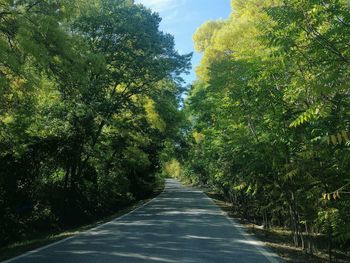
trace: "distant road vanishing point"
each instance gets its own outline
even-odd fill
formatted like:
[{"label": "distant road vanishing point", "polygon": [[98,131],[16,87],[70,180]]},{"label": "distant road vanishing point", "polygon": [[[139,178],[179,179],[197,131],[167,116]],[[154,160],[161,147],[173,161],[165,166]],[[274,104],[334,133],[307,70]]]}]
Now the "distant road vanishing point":
[{"label": "distant road vanishing point", "polygon": [[24,263],[122,263],[126,262],[131,263],[159,262],[172,263],[207,263],[211,262],[224,263],[232,262],[239,263],[263,263],[267,262],[274,263],[280,261],[275,254],[263,248],[262,243],[250,239],[239,226],[225,216],[222,212],[203,192],[193,188],[183,186],[175,180],[168,178],[164,191],[157,197],[145,205],[119,218],[73,237],[65,239],[47,246],[3,262]]}]

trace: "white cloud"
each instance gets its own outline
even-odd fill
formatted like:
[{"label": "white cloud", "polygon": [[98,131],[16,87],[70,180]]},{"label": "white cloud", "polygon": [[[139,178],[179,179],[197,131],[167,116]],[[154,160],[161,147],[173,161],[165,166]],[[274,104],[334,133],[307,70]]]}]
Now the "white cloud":
[{"label": "white cloud", "polygon": [[134,2],[139,3],[140,3],[148,7],[154,11],[159,12],[159,13],[173,10],[177,8],[185,3],[185,0],[137,0]]}]

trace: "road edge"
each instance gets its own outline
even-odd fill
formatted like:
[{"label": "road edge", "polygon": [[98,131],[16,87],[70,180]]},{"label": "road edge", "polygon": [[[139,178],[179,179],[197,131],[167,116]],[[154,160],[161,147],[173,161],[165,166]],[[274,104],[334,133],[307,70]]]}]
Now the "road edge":
[{"label": "road edge", "polygon": [[264,244],[264,242],[257,239],[251,235],[246,231],[245,232],[245,227],[237,222],[224,211],[221,208],[221,207],[216,204],[213,199],[208,196],[205,192],[195,187],[190,187],[202,192],[206,199],[210,200],[218,209],[220,209],[221,213],[246,240],[251,244],[271,263],[284,263],[284,262],[278,255],[278,254],[273,251]]},{"label": "road edge", "polygon": [[82,235],[91,233],[91,232],[95,231],[104,226],[116,221],[120,220],[129,215],[146,206],[156,199],[162,194],[164,193],[166,189],[166,185],[165,185],[161,192],[157,195],[151,199],[132,210],[126,213],[107,222],[101,223],[101,224],[86,230],[80,232],[71,236],[54,242],[44,246],[24,252],[23,254],[7,259],[3,261],[0,261],[0,263],[9,263],[25,257],[29,255],[34,254],[51,247],[55,246]]}]

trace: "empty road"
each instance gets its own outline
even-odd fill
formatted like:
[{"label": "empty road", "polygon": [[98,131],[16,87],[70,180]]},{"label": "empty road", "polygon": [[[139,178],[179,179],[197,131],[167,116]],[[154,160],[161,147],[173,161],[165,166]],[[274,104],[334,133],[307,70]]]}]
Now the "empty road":
[{"label": "empty road", "polygon": [[78,235],[7,261],[15,263],[110,263],[121,263],[125,262],[132,263],[157,262],[180,263],[201,263],[214,262],[223,263],[232,262],[239,263],[243,262],[252,263],[278,262],[276,257],[271,253],[265,250],[259,243],[248,239],[236,224],[232,223],[210,199],[202,192],[193,188],[185,187],[176,181],[169,179],[166,183],[166,187],[163,193],[144,206],[120,218]]}]

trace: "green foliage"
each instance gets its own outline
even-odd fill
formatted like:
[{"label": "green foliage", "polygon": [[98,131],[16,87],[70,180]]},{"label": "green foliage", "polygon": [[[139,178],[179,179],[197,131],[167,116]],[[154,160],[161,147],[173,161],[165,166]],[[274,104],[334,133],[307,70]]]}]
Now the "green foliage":
[{"label": "green foliage", "polygon": [[345,1],[286,1],[280,0],[268,1],[256,0],[248,1],[232,0],[233,12],[227,20],[206,22],[194,35],[195,46],[204,55],[197,70],[198,80],[194,84],[186,101],[184,111],[189,121],[182,129],[183,142],[175,157],[182,162],[182,176],[194,182],[206,184],[222,192],[244,216],[267,227],[272,224],[290,227],[294,234],[293,239],[296,246],[302,245],[312,253],[314,245],[310,237],[316,232],[327,236],[330,246],[346,249],[349,243],[349,204],[348,181],[350,177],[349,124],[349,77],[350,5]]},{"label": "green foliage", "polygon": [[0,211],[0,246],[38,231],[43,231],[53,227],[71,226],[105,215],[135,199],[147,196],[158,182],[156,176],[162,161],[160,155],[165,147],[164,142],[176,138],[178,131],[178,125],[181,119],[178,110],[179,97],[182,90],[179,75],[188,70],[191,54],[181,55],[175,50],[173,37],[159,30],[159,15],[130,0],[47,1],[0,1]]},{"label": "green foliage", "polygon": [[181,164],[175,159],[170,160],[172,161],[167,162],[164,166],[164,171],[168,177],[172,177],[180,179],[181,177],[181,172],[182,174],[181,168]]}]

